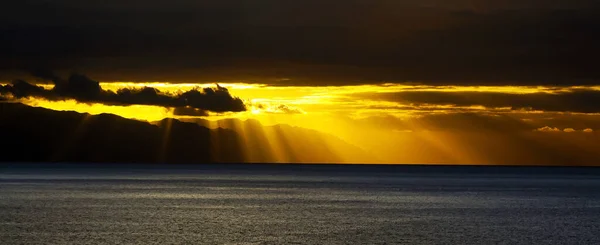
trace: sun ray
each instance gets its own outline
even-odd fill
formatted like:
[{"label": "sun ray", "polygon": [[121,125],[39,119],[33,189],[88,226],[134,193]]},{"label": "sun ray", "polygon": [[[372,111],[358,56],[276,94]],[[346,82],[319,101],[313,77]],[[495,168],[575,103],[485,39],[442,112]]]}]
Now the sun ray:
[{"label": "sun ray", "polygon": [[173,121],[173,119],[169,117],[160,122],[159,127],[163,128],[163,132],[161,146],[160,151],[158,155],[158,162],[167,162],[170,156],[169,155],[169,147],[171,132]]}]

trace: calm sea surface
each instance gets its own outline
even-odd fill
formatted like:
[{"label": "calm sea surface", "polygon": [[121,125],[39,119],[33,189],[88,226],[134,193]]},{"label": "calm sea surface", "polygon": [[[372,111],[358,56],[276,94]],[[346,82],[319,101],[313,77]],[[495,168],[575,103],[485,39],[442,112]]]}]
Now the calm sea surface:
[{"label": "calm sea surface", "polygon": [[83,165],[42,165],[0,164],[0,244],[334,244],[600,244],[600,170],[587,168],[540,168],[339,166],[210,165],[193,167],[118,166]]}]

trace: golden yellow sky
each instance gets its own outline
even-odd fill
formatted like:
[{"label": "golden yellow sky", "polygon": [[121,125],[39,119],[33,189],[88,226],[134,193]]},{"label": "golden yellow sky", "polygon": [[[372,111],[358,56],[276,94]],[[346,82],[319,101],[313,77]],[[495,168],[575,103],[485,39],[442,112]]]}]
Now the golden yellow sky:
[{"label": "golden yellow sky", "polygon": [[[192,121],[197,118],[215,121],[228,118],[255,119],[266,125],[285,124],[312,129],[331,134],[375,154],[380,157],[379,163],[409,162],[414,163],[454,163],[475,164],[507,158],[513,161],[530,157],[532,161],[542,161],[540,156],[530,156],[531,150],[523,150],[522,144],[548,144],[539,139],[540,134],[552,135],[563,134],[561,141],[584,151],[592,151],[596,141],[586,138],[600,128],[600,113],[577,98],[600,92],[600,86],[555,87],[547,86],[435,86],[390,84],[345,86],[272,86],[261,84],[229,83],[219,85],[228,88],[232,95],[243,99],[248,108],[246,112],[211,113],[203,117],[176,116],[173,108],[140,105],[118,106],[93,103],[80,103],[74,100],[52,101],[36,98],[19,99],[24,104],[52,109],[94,114],[109,113],[128,118],[153,122],[169,117]],[[105,82],[100,84],[104,90],[116,91],[122,88],[154,87],[165,93],[175,94],[198,87],[210,87],[216,84],[139,83],[127,82]],[[529,103],[533,103],[532,108],[518,108]],[[273,137],[272,147],[276,148],[278,139]],[[580,139],[571,138],[574,135],[582,135]],[[50,90],[52,85],[42,85]],[[579,111],[563,111],[572,109]]]},{"label": "golden yellow sky", "polygon": [[[584,86],[561,87],[537,86],[435,86],[384,84],[380,85],[336,86],[271,86],[264,84],[225,83],[219,85],[228,88],[232,95],[239,97],[244,100],[248,108],[248,112],[234,113],[213,113],[206,119],[219,119],[232,117],[239,118],[254,118],[269,124],[278,123],[292,123],[324,116],[341,115],[353,118],[359,118],[372,116],[391,115],[401,118],[422,115],[424,109],[429,113],[443,113],[450,110],[471,111],[511,111],[510,107],[501,107],[491,108],[480,105],[463,106],[448,104],[419,104],[418,109],[409,107],[414,105],[392,101],[372,100],[354,96],[361,93],[382,94],[400,92],[425,92],[456,93],[471,92],[525,95],[538,93],[555,94],[582,89],[593,91],[600,91],[600,86]],[[156,121],[168,117],[174,117],[172,109],[154,106],[135,105],[129,106],[119,106],[79,103],[74,100],[50,101],[34,98],[22,99],[22,103],[58,110],[70,110],[92,114],[109,113],[115,114],[128,118],[152,121]],[[198,87],[210,87],[216,84],[169,83],[105,82],[100,84],[104,90],[116,91],[121,88],[131,88],[154,87],[163,92],[175,94]],[[49,89],[54,85],[40,85]]]}]

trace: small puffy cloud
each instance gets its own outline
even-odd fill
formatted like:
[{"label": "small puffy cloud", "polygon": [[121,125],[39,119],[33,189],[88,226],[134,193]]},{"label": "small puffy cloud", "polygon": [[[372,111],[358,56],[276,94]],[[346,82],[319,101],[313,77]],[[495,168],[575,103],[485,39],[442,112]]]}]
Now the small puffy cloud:
[{"label": "small puffy cloud", "polygon": [[195,108],[189,107],[176,107],[178,108],[174,108],[173,113],[174,116],[183,116],[200,117],[204,117],[209,115],[207,111]]},{"label": "small puffy cloud", "polygon": [[587,128],[583,130],[583,132],[588,133],[593,133],[594,131],[594,130],[590,128]]},{"label": "small puffy cloud", "polygon": [[299,108],[298,107],[290,106],[283,104],[275,104],[259,103],[254,105],[256,111],[258,111],[273,114],[306,114],[306,112]]},{"label": "small puffy cloud", "polygon": [[281,104],[276,107],[274,112],[276,113],[295,114],[305,114],[305,113],[302,109],[295,107],[290,106],[282,104]]},{"label": "small puffy cloud", "polygon": [[566,128],[562,131],[569,133],[575,132],[576,131],[572,128]]},{"label": "small puffy cloud", "polygon": [[534,131],[545,132],[560,132],[561,130],[559,128],[546,126],[545,127],[539,128]]}]

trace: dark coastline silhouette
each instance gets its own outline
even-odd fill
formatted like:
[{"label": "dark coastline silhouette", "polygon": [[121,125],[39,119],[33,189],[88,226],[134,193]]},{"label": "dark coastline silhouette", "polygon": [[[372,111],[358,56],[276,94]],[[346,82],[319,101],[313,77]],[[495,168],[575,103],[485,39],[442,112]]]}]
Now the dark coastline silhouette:
[{"label": "dark coastline silhouette", "polygon": [[[31,107],[17,103],[0,103],[0,126],[3,138],[0,144],[2,151],[0,161],[9,162],[82,162],[105,163],[190,163],[247,162],[296,162],[300,163],[319,162],[339,163],[345,161],[333,151],[353,152],[356,161],[366,161],[369,157],[360,149],[344,142],[332,136],[305,129],[282,126],[265,127],[254,121],[244,122],[236,119],[230,120],[230,124],[239,124],[245,133],[244,138],[240,133],[228,128],[210,129],[195,123],[182,122],[175,119],[167,119],[152,123],[128,119],[109,114],[93,115]],[[270,146],[272,138],[267,138],[267,133],[278,139],[280,146],[276,155]],[[323,143],[327,141],[337,141],[333,149]]]}]

